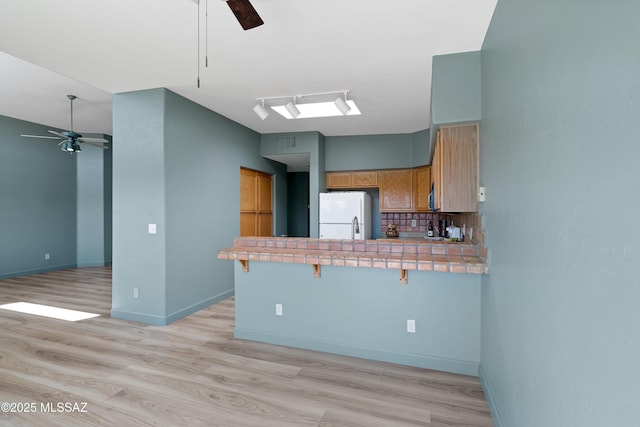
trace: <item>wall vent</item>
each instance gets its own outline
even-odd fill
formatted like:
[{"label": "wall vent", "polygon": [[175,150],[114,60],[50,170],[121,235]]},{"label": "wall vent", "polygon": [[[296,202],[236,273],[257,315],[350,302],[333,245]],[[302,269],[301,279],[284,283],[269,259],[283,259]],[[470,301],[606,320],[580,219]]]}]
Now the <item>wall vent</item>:
[{"label": "wall vent", "polygon": [[294,136],[278,136],[277,139],[277,146],[280,148],[287,148],[296,147],[296,137]]}]

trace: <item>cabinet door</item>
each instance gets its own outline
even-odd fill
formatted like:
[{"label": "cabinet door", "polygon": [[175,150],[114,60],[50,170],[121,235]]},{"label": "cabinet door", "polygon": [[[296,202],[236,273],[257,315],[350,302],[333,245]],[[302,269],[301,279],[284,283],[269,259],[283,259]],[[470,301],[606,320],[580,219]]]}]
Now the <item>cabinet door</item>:
[{"label": "cabinet door", "polygon": [[265,174],[257,174],[257,187],[258,191],[257,198],[258,203],[257,210],[257,236],[272,236],[272,225],[273,221],[272,208],[272,176]]},{"label": "cabinet door", "polygon": [[326,186],[328,189],[345,188],[351,188],[351,172],[326,172]]},{"label": "cabinet door", "polygon": [[431,167],[432,179],[435,191],[435,209],[444,212],[477,212],[478,203],[478,124],[445,127],[439,128]]},{"label": "cabinet door", "polygon": [[396,170],[380,171],[378,175],[380,192],[380,212],[412,212],[414,208],[413,191],[413,170],[409,169]]},{"label": "cabinet door", "polygon": [[378,173],[375,171],[360,171],[356,172],[351,172],[351,184],[353,188],[361,188],[378,187]]},{"label": "cabinet door", "polygon": [[428,201],[431,188],[431,167],[425,166],[414,169],[414,181],[415,187],[414,196],[415,210],[419,212],[430,211]]},{"label": "cabinet door", "polygon": [[477,208],[478,164],[478,125],[469,125],[441,128],[441,137],[438,143],[441,147],[439,155],[440,169],[440,200],[442,212],[475,212]]},{"label": "cabinet door", "polygon": [[377,171],[346,171],[342,172],[326,172],[326,187],[329,189],[349,189],[370,188],[374,188],[378,187],[378,175]]},{"label": "cabinet door", "polygon": [[272,222],[273,218],[272,209],[272,194],[271,187],[272,179],[271,175],[252,170],[241,168],[240,173],[240,236],[272,236]]},{"label": "cabinet door", "polygon": [[442,132],[440,128],[437,134],[436,144],[432,164],[432,182],[434,190],[434,209],[439,212],[442,208],[442,201],[443,203],[442,194],[443,189],[442,186]]}]

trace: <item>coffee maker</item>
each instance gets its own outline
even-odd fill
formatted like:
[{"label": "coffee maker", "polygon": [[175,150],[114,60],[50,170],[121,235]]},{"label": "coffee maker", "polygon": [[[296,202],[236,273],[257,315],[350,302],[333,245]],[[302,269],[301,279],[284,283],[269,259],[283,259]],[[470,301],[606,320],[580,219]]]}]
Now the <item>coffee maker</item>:
[{"label": "coffee maker", "polygon": [[440,219],[439,224],[439,233],[440,237],[446,238],[447,236],[447,220],[445,219]]}]

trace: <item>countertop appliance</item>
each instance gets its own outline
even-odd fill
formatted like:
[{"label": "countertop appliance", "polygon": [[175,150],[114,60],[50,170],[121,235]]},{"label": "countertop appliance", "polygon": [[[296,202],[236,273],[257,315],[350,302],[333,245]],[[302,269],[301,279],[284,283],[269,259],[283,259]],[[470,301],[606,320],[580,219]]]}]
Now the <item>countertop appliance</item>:
[{"label": "countertop appliance", "polygon": [[325,239],[350,239],[363,240],[371,238],[371,197],[366,192],[358,191],[352,192],[332,192],[319,194],[319,237]]}]

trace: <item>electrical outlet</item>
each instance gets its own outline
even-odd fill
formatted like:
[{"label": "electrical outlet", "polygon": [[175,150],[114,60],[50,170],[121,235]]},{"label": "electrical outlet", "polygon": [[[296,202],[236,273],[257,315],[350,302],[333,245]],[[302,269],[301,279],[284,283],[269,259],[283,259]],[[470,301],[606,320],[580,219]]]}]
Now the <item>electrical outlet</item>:
[{"label": "electrical outlet", "polygon": [[44,255],[44,259],[46,260],[50,260],[50,255],[49,253],[45,253]]},{"label": "electrical outlet", "polygon": [[411,319],[408,319],[407,322],[407,332],[411,333],[415,333],[416,332],[415,327],[415,320]]},{"label": "electrical outlet", "polygon": [[133,296],[134,298],[138,298],[139,296],[139,292],[138,288],[133,288]]},{"label": "electrical outlet", "polygon": [[412,219],[411,222],[411,227],[414,228],[417,226],[417,221],[416,219]]},{"label": "electrical outlet", "polygon": [[276,304],[276,315],[278,316],[282,316],[283,314],[283,309],[282,304]]}]

